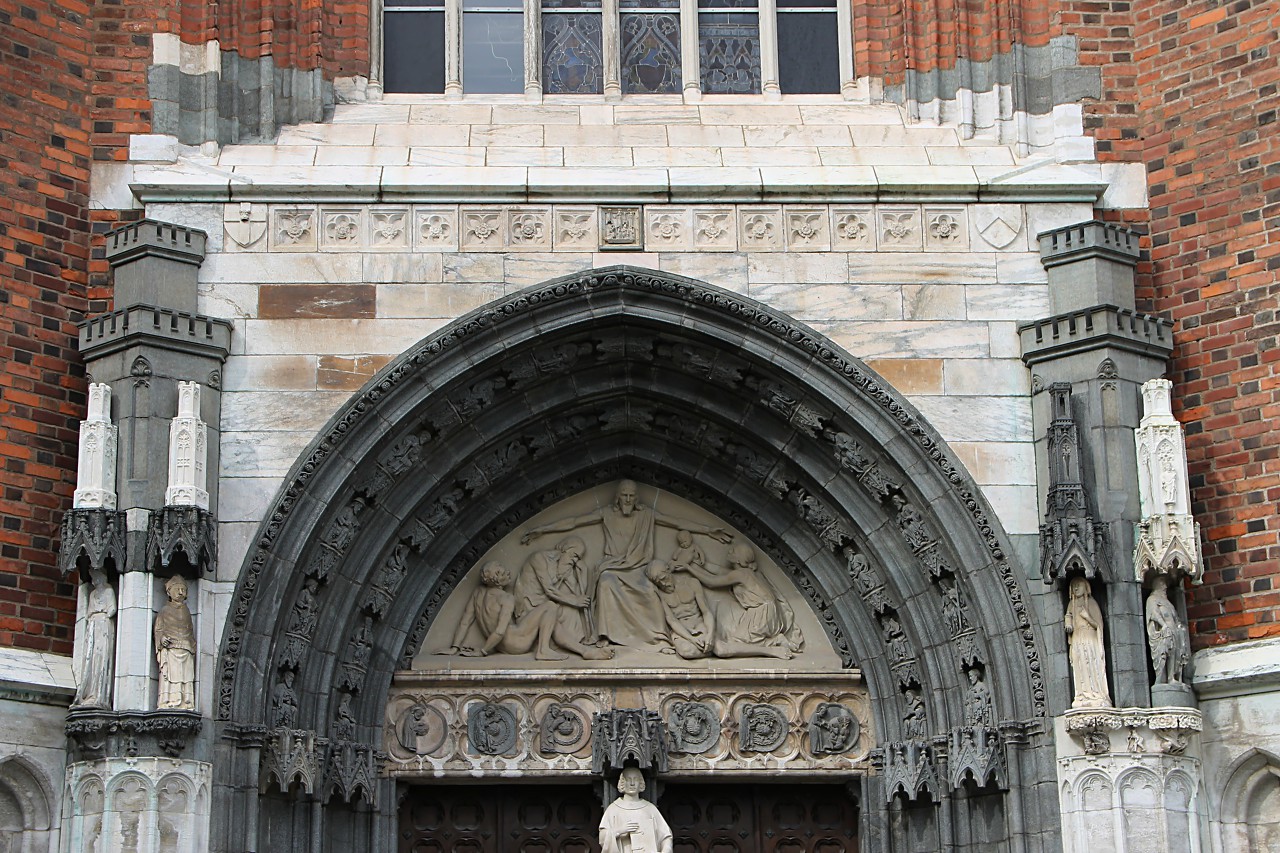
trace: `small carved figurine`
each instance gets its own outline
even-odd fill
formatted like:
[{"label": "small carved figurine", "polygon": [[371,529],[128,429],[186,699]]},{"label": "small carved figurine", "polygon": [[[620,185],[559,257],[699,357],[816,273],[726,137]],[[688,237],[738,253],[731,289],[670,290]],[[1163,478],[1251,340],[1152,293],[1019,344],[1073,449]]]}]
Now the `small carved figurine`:
[{"label": "small carved figurine", "polygon": [[1106,674],[1103,618],[1100,608],[1092,596],[1089,581],[1083,577],[1076,576],[1070,582],[1070,597],[1064,620],[1065,629],[1070,647],[1069,659],[1075,686],[1072,708],[1091,708],[1112,707]]},{"label": "small carved figurine", "polygon": [[85,621],[86,641],[84,647],[83,667],[74,705],[83,708],[110,708],[115,645],[115,618],[117,610],[116,595],[105,573],[100,570],[94,570],[89,573],[92,587],[88,594],[87,613]]},{"label": "small carved figurine", "polygon": [[968,669],[968,678],[970,685],[967,693],[965,709],[965,724],[969,726],[983,726],[990,727],[994,726],[993,699],[990,688],[985,682],[981,670],[977,667]]},{"label": "small carved figurine", "polygon": [[292,686],[296,677],[293,670],[286,669],[273,689],[272,705],[273,711],[273,722],[276,727],[287,728],[293,728],[296,720],[297,710],[297,698]]},{"label": "small carved figurine", "polygon": [[195,710],[195,655],[196,645],[192,616],[186,601],[188,593],[187,583],[181,576],[173,576],[166,581],[165,588],[169,601],[156,616],[154,627],[155,654],[158,662],[159,678],[158,708]]},{"label": "small carved figurine", "polygon": [[1187,630],[1167,594],[1169,579],[1163,576],[1156,576],[1146,604],[1145,617],[1148,640],[1154,671],[1156,684],[1180,683],[1182,674],[1189,657],[1189,646]]}]

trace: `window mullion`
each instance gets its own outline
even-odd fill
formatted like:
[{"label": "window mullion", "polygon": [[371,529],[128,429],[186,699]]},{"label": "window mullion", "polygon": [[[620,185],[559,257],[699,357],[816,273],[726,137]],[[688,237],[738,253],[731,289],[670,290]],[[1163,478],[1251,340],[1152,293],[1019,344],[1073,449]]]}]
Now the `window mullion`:
[{"label": "window mullion", "polygon": [[524,90],[526,100],[541,102],[543,93],[542,83],[543,51],[541,12],[541,0],[523,0],[524,62]]},{"label": "window mullion", "polygon": [[621,33],[620,0],[602,0],[603,93],[607,101],[620,101],[622,97],[621,76]]},{"label": "window mullion", "polygon": [[779,99],[781,95],[779,72],[776,0],[760,0],[758,9],[761,64],[761,91],[768,99]]},{"label": "window mullion", "polygon": [[698,102],[701,98],[701,77],[699,49],[698,0],[680,0],[682,85],[685,102]]},{"label": "window mullion", "polygon": [[461,98],[463,94],[462,77],[462,0],[446,0],[445,7],[445,95],[451,98]]},{"label": "window mullion", "polygon": [[836,11],[839,57],[839,66],[841,93],[846,100],[856,98],[857,90],[854,68],[851,3],[840,0],[836,5]]}]

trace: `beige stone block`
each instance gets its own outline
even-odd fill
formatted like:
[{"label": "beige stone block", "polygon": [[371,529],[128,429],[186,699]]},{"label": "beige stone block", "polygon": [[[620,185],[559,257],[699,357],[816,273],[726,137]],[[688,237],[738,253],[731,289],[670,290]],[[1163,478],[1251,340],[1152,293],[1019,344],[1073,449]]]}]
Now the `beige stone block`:
[{"label": "beige stone block", "polygon": [[831,125],[800,125],[780,125],[748,126],[743,129],[746,146],[763,148],[772,147],[802,146],[815,148],[821,146],[835,147],[853,145],[848,127]]},{"label": "beige stone block", "polygon": [[258,312],[258,286],[253,284],[219,283],[200,286],[198,293],[197,311],[207,316],[232,319],[256,316]]},{"label": "beige stone block", "polygon": [[851,128],[853,143],[860,147],[889,147],[958,146],[959,142],[956,132],[950,128],[905,127],[885,124],[886,125],[858,125]]},{"label": "beige stone block", "polygon": [[[257,539],[259,522],[231,522],[218,524],[218,545],[216,578],[231,585],[240,577],[245,559]],[[268,494],[274,495],[275,490],[279,487],[279,477],[273,479],[265,480],[264,485],[270,483]],[[221,624],[225,616],[225,610],[219,620],[214,624]],[[206,582],[203,578],[200,586],[205,587]]]},{"label": "beige stone block", "polygon": [[469,145],[469,125],[453,121],[427,127],[415,124],[402,124],[380,125],[376,129],[374,141],[375,146],[399,146],[432,148],[465,147]]},{"label": "beige stone block", "polygon": [[412,238],[415,249],[424,252],[448,252],[457,250],[459,239],[458,208],[454,206],[415,206],[413,213],[413,227]]},{"label": "beige stone block", "polygon": [[351,165],[362,166],[407,165],[409,161],[409,146],[344,146],[322,146],[317,149],[315,159],[316,166],[342,166]]},{"label": "beige stone block", "polygon": [[923,225],[924,247],[926,251],[967,252],[969,248],[969,229],[965,207],[957,205],[939,206],[926,204],[923,208]]},{"label": "beige stone block", "polygon": [[222,388],[226,391],[255,389],[268,390],[313,390],[316,386],[316,356],[307,355],[246,356],[230,356],[224,364]]},{"label": "beige stone block", "polygon": [[451,320],[503,295],[503,287],[498,284],[467,284],[435,283],[431,284],[388,283],[377,285],[377,316],[383,318],[438,318]]},{"label": "beige stone block", "polygon": [[286,475],[298,457],[314,437],[322,423],[317,423],[314,429],[303,432],[277,431],[255,432],[222,432],[220,444],[220,476],[224,478],[239,477],[268,477],[279,478]]},{"label": "beige stone block", "polygon": [[755,167],[778,166],[799,166],[810,167],[819,166],[823,164],[816,148],[795,146],[797,147],[777,148],[731,147],[719,149],[722,161],[725,166]]},{"label": "beige stone block", "polygon": [[315,206],[272,206],[269,211],[268,240],[269,250],[275,252],[314,252],[318,245],[318,214]]},{"label": "beige stone block", "polygon": [[878,246],[882,251],[893,252],[920,252],[923,246],[923,225],[920,208],[913,205],[881,205],[876,208],[876,225]]},{"label": "beige stone block", "polygon": [[782,209],[778,206],[752,207],[743,206],[738,208],[738,245],[742,250],[753,251],[773,252],[782,250],[785,245],[785,237],[783,232]]},{"label": "beige stone block", "polygon": [[[445,126],[462,125],[485,125],[497,123],[493,119],[494,106],[481,104],[416,104],[411,106],[409,120],[410,124],[428,124]],[[424,128],[415,128],[419,134],[430,133],[434,131]]]},{"label": "beige stone block", "polygon": [[703,125],[753,125],[786,124],[797,125],[801,123],[801,113],[799,107],[786,105],[742,104],[708,104],[699,106]]},{"label": "beige stone block", "polygon": [[[822,321],[836,323],[848,316],[868,320],[880,319],[900,321],[902,313],[899,288],[887,286],[861,286],[822,284],[783,284],[761,285],[752,283],[749,292],[751,297],[805,322]],[[756,254],[748,257],[754,259],[768,256]]]},{"label": "beige stone block", "polygon": [[1094,216],[1092,206],[1086,203],[1044,203],[1026,205],[1027,226],[1031,246],[1035,247],[1038,234],[1054,229],[1092,220]]},{"label": "beige stone block", "polygon": [[271,253],[220,254],[208,256],[201,268],[200,275],[203,282],[210,284],[211,292],[224,283],[247,283],[262,282],[285,283],[359,283],[361,276],[361,255],[354,253],[329,254],[305,253]]},{"label": "beige stone block", "polygon": [[629,147],[652,146],[664,146],[668,144],[666,125],[632,125],[570,126],[548,125],[545,129],[545,145],[566,147],[573,146],[618,146]]},{"label": "beige stone block", "polygon": [[1012,252],[1026,252],[1029,246],[1027,232],[1025,227],[1023,206],[1018,204],[980,204],[969,206],[971,235],[971,245],[976,248],[987,248]]},{"label": "beige stone block", "polygon": [[756,285],[788,283],[808,284],[829,283],[849,283],[849,269],[847,256],[842,253],[807,254],[776,252],[751,253],[749,260],[749,279],[754,293]]},{"label": "beige stone block", "polygon": [[311,165],[315,162],[316,145],[269,145],[235,144],[224,147],[220,153],[218,161],[220,166],[243,166],[247,165],[284,166],[300,166]]},{"label": "beige stone block", "polygon": [[651,250],[660,252],[685,251],[692,247],[692,233],[693,229],[691,208],[659,205],[649,205],[644,208],[645,245]]},{"label": "beige stone block", "polygon": [[997,280],[1003,284],[1047,284],[1047,272],[1043,265],[1038,252],[1016,253],[1000,253],[996,258]]},{"label": "beige stone block", "polygon": [[915,402],[921,412],[947,441],[1016,442],[1031,442],[1033,437],[1029,399],[1024,398],[984,396],[922,396]]},{"label": "beige stone block", "polygon": [[558,144],[545,140],[545,126],[540,124],[493,124],[489,125],[471,125],[468,145],[475,147],[507,146],[512,147],[536,147],[544,144],[555,145]]},{"label": "beige stone block", "polygon": [[[361,387],[396,356],[389,354],[383,355],[331,356],[321,356],[318,360],[317,380],[319,388],[340,391],[351,391]],[[345,400],[347,395],[338,395]]]},{"label": "beige stone block", "polygon": [[504,280],[507,292],[522,287],[547,281],[551,279],[584,271],[592,267],[591,255],[586,253],[515,253],[504,256]]},{"label": "beige stone block", "polygon": [[580,112],[577,106],[565,106],[545,104],[536,105],[514,104],[495,104],[492,108],[492,115],[489,122],[478,121],[473,124],[488,124],[497,125],[506,124],[523,125],[580,124]]},{"label": "beige stone block", "polygon": [[1036,488],[1032,486],[982,485],[981,489],[1007,533],[1013,535],[1039,533],[1039,523]]},{"label": "beige stone block", "polygon": [[325,422],[349,396],[343,393],[327,393],[320,391],[299,391],[273,390],[259,391],[223,392],[221,399],[221,429],[225,433],[276,431],[305,431]]},{"label": "beige stone block", "polygon": [[619,124],[630,124],[695,125],[701,123],[700,111],[698,106],[671,106],[629,105],[624,103],[613,108],[613,122]]},{"label": "beige stone block", "polygon": [[963,320],[967,317],[964,296],[964,288],[945,284],[928,284],[924,285],[908,284],[902,286],[904,320]]},{"label": "beige stone block", "polygon": [[1035,463],[1034,444],[1029,442],[956,442],[949,445],[963,460],[979,484],[1036,486],[1037,482]]},{"label": "beige stone block", "polygon": [[942,360],[923,358],[899,358],[895,359],[869,359],[866,364],[899,391],[909,395],[934,395],[943,393],[943,379]]},{"label": "beige stone block", "polygon": [[891,104],[866,105],[858,104],[848,104],[824,105],[799,105],[800,120],[807,125],[821,125],[830,124],[859,126],[878,125],[901,126],[902,118],[898,108]]},{"label": "beige stone block", "polygon": [[974,165],[1013,166],[1015,162],[1010,148],[1006,146],[959,147],[942,146],[927,148],[929,162],[934,165]]},{"label": "beige stone block", "polygon": [[1040,285],[1002,285],[980,286],[966,285],[967,317],[972,320],[1008,320],[1025,322],[1046,316],[1050,314],[1048,287]]},{"label": "beige stone block", "polygon": [[821,147],[817,149],[823,166],[876,166],[899,165],[926,165],[930,162],[925,148],[921,146],[904,146],[900,147]]},{"label": "beige stone block", "polygon": [[506,209],[506,235],[508,248],[521,251],[535,251],[550,250],[552,246],[551,206],[520,206]]},{"label": "beige stone block", "polygon": [[386,103],[380,104],[362,103],[364,104],[339,104],[335,106],[332,121],[336,123],[369,124],[391,124],[408,122],[410,113],[410,105],[390,104]]},{"label": "beige stone block", "polygon": [[[407,284],[443,281],[443,260],[440,254],[432,253],[397,253],[395,254],[368,254],[363,257],[364,281],[371,283],[384,283]],[[381,290],[379,290],[378,305],[378,316],[392,316],[383,313]]]},{"label": "beige stone block", "polygon": [[352,146],[370,146],[374,144],[376,124],[354,124],[308,123],[306,124],[283,127],[275,141],[277,145],[287,146],[302,145],[300,146],[315,145],[321,150],[327,147]]},{"label": "beige stone block", "polygon": [[506,245],[506,233],[507,219],[505,209],[500,207],[462,207],[459,212],[461,249],[465,251],[503,251]]},{"label": "beige stone block", "polygon": [[628,265],[655,270],[659,269],[660,255],[656,252],[622,251],[595,252],[592,256],[592,267],[601,267],[619,265]]},{"label": "beige stone block", "polygon": [[356,206],[333,206],[327,205],[320,208],[319,249],[323,251],[359,251],[365,245],[366,220],[364,208]]},{"label": "beige stone block", "polygon": [[305,353],[326,354],[397,354],[442,326],[444,320],[336,319],[302,319],[298,320],[249,320],[244,322],[247,353],[264,355]]},{"label": "beige stone block", "polygon": [[553,217],[553,241],[556,251],[574,251],[593,252],[599,247],[599,219],[597,209],[592,206],[569,206],[559,205],[554,208]]},{"label": "beige stone block", "polygon": [[454,147],[414,147],[409,150],[409,165],[432,166],[440,166],[479,167],[485,165],[485,148]]},{"label": "beige stone block", "polygon": [[566,167],[633,166],[633,148],[624,147],[572,146],[563,148],[563,163]]},{"label": "beige stone block", "polygon": [[748,272],[747,255],[740,253],[678,252],[680,253],[663,253],[658,260],[662,271],[697,279],[721,288],[744,294],[748,293]]},{"label": "beige stone block", "polygon": [[849,254],[850,278],[852,282],[955,285],[962,284],[996,284],[995,257],[994,253],[915,253],[876,254],[854,253]]},{"label": "beige stone block", "polygon": [[986,323],[894,321],[844,321],[837,323],[813,323],[814,327],[859,358],[980,358],[989,355],[990,344]]},{"label": "beige stone block", "polygon": [[1019,359],[957,359],[944,361],[944,392],[949,395],[1028,396],[1030,392],[1030,372]]},{"label": "beige stone block", "polygon": [[462,283],[497,283],[503,281],[503,260],[501,255],[492,254],[454,253],[444,255],[442,259],[444,281]]},{"label": "beige stone block", "polygon": [[743,128],[739,126],[709,126],[705,125],[687,126],[678,125],[667,128],[667,138],[671,146],[716,147],[741,147],[745,145],[745,139]]},{"label": "beige stone block", "polygon": [[759,199],[761,188],[760,169],[748,167],[693,166],[689,167],[678,166],[667,169],[670,200],[687,202],[712,201],[723,198],[740,202],[744,197],[752,200]]},{"label": "beige stone block", "polygon": [[579,108],[580,124],[596,126],[603,125],[610,125],[615,123],[614,116],[615,109],[612,105],[598,104],[584,104]]},{"label": "beige stone block", "polygon": [[738,233],[735,210],[731,207],[693,208],[693,237],[695,249],[699,251],[736,251]]},{"label": "beige stone block", "polygon": [[812,251],[830,251],[832,242],[830,230],[830,215],[827,206],[799,206],[793,205],[784,208],[784,228],[788,250],[797,252]]},{"label": "beige stone block", "polygon": [[1017,332],[1018,323],[1014,322],[987,322],[990,351],[991,358],[1019,358],[1022,354],[1020,337]]},{"label": "beige stone block", "polygon": [[877,227],[874,207],[870,205],[858,205],[854,206],[834,206],[830,209],[832,224],[832,242],[835,249],[843,249],[858,252],[869,252],[875,250],[877,243]]},{"label": "beige stone block", "polygon": [[563,149],[554,147],[495,147],[485,148],[485,164],[491,166],[564,166]]},{"label": "beige stone block", "polygon": [[639,167],[717,167],[722,165],[720,148],[690,147],[651,148],[641,147],[632,149],[634,164]]}]

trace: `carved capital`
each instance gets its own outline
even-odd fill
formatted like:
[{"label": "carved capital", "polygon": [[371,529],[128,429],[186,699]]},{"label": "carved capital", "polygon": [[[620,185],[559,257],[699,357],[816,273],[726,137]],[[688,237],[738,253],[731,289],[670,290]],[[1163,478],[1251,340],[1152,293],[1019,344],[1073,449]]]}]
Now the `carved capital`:
[{"label": "carved capital", "polygon": [[217,552],[217,531],[216,520],[210,511],[193,506],[168,506],[151,514],[147,529],[146,566],[152,569],[169,569],[176,559],[183,560],[193,573],[212,572],[215,568]]},{"label": "carved capital", "polygon": [[325,793],[326,798],[331,798],[335,795],[348,802],[358,793],[365,802],[372,806],[377,806],[378,770],[382,757],[371,745],[339,740],[331,746],[326,764]]},{"label": "carved capital", "polygon": [[75,508],[67,511],[62,520],[60,539],[59,567],[65,575],[77,569],[80,558],[88,559],[88,568],[92,570],[103,570],[108,560],[113,563],[116,571],[124,571],[126,567],[126,521],[124,512],[101,508]]},{"label": "carved capital", "polygon": [[967,776],[971,777],[980,788],[993,781],[1001,790],[1006,789],[1006,760],[1000,733],[996,728],[985,726],[966,726],[952,729],[948,739],[948,768],[951,787],[958,788],[963,785]]},{"label": "carved capital", "polygon": [[72,742],[72,752],[81,760],[109,757],[165,756],[171,758],[179,757],[201,729],[202,721],[199,712],[183,710],[115,711],[88,709],[68,712],[65,732]]},{"label": "carved capital", "polygon": [[922,740],[887,743],[882,752],[885,802],[891,802],[896,794],[902,792],[908,800],[914,800],[927,791],[935,795],[939,793],[938,777],[933,746]]},{"label": "carved capital", "polygon": [[264,791],[274,782],[286,794],[296,782],[307,795],[314,794],[321,775],[322,760],[328,740],[317,736],[314,731],[282,728],[276,728],[269,732],[261,760],[260,789]]}]

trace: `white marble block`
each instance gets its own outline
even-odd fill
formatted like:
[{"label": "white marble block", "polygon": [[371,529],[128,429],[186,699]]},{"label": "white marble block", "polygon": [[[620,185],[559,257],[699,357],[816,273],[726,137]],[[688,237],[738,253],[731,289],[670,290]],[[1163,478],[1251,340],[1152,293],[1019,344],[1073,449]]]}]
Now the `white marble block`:
[{"label": "white marble block", "polygon": [[1171,412],[1171,381],[1153,378],[1142,386],[1144,414],[1135,433],[1139,474],[1139,491],[1142,517],[1135,554],[1135,566],[1139,579],[1150,573],[1185,575],[1198,582],[1202,570],[1198,525],[1190,513],[1190,500],[1184,431]]},{"label": "white marble block", "polygon": [[117,504],[116,486],[117,426],[112,423],[110,415],[111,387],[104,383],[90,383],[87,420],[81,422],[79,441],[78,480],[73,500],[75,508],[115,509]]},{"label": "white marble block", "polygon": [[168,485],[165,495],[165,503],[169,506],[194,506],[208,510],[209,496],[206,486],[207,470],[207,427],[199,417],[201,386],[195,382],[179,382],[178,412],[170,427]]}]

